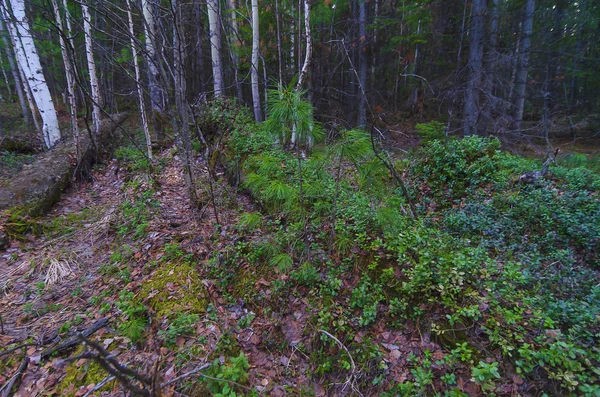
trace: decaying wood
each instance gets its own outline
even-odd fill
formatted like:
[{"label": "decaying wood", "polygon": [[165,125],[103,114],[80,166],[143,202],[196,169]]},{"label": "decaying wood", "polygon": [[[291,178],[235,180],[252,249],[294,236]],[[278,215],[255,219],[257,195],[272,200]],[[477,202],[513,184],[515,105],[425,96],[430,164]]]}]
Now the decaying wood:
[{"label": "decaying wood", "polygon": [[[36,217],[45,214],[59,200],[62,192],[72,183],[74,172],[83,166],[92,162],[96,153],[88,134],[82,134],[81,145],[81,159],[77,163],[76,146],[73,141],[64,142],[57,145],[51,150],[40,155],[34,164],[27,165],[8,182],[0,191],[0,214],[5,210],[10,210],[11,214],[25,217],[30,216]],[[102,123],[100,138],[102,147],[113,147],[115,140],[113,134],[119,125],[126,119],[127,115],[123,113],[112,117]],[[6,224],[4,220],[0,219],[0,234]]]},{"label": "decaying wood", "polygon": [[528,172],[521,175],[517,178],[517,183],[522,184],[533,184],[538,182],[541,178],[545,177],[548,171],[549,167],[551,163],[555,163],[556,156],[558,155],[559,149],[557,148],[553,154],[549,154],[546,160],[543,165],[541,170],[537,171]]},{"label": "decaying wood", "polygon": [[[81,340],[79,336],[74,336],[69,338],[63,342],[53,347],[49,348],[45,350],[41,353],[41,359],[44,360],[52,356],[56,352],[60,352],[71,348],[79,344]],[[102,328],[107,325],[108,319],[106,318],[102,318],[92,325],[80,333],[85,337],[88,337]]]}]

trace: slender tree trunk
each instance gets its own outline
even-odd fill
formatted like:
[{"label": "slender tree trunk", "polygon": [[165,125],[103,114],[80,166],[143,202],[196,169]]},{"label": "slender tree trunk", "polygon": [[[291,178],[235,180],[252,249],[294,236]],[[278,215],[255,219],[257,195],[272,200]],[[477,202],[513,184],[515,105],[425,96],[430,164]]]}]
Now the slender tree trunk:
[{"label": "slender tree trunk", "polygon": [[142,127],[145,135],[147,147],[147,154],[149,159],[152,160],[152,145],[150,133],[148,126],[143,89],[141,83],[141,76],[138,58],[138,54],[135,41],[135,35],[130,0],[126,0],[130,36],[130,40],[132,51],[135,73],[136,85],[138,93],[138,97]]},{"label": "slender tree trunk", "polygon": [[258,69],[259,65],[259,46],[260,42],[259,31],[259,13],[258,0],[252,0],[252,31],[253,35],[252,48],[251,83],[252,87],[252,93],[254,114],[256,122],[262,122],[263,118],[260,100]]},{"label": "slender tree trunk", "polygon": [[239,51],[241,46],[238,25],[236,10],[237,10],[236,0],[228,0],[230,10],[230,24],[231,26],[230,43],[234,73],[234,81],[236,88],[236,92],[239,103],[243,103],[243,93],[241,83],[239,77]]},{"label": "slender tree trunk", "polygon": [[470,135],[476,135],[478,132],[479,110],[479,101],[481,84],[483,52],[484,22],[486,4],[486,0],[473,0],[472,4],[470,36],[469,60],[468,69],[469,73],[465,95],[463,133],[465,136]]},{"label": "slender tree trunk", "polygon": [[92,117],[94,128],[94,132],[97,136],[100,126],[101,115],[102,97],[96,69],[96,63],[94,59],[93,46],[93,41],[91,19],[91,15],[88,6],[85,1],[81,3],[83,17],[85,36],[85,40],[86,56],[90,81],[91,93],[93,102],[92,111]]},{"label": "slender tree trunk", "polygon": [[192,163],[192,154],[191,141],[189,129],[189,124],[188,107],[186,95],[185,62],[185,49],[184,32],[182,20],[181,7],[178,0],[172,0],[172,5],[174,13],[173,38],[173,53],[174,91],[176,110],[179,117],[179,125],[175,125],[177,140],[183,165],[183,173],[190,201],[193,207],[196,208],[198,204],[198,200],[195,187],[195,181]]},{"label": "slender tree trunk", "polygon": [[154,0],[142,0],[142,10],[144,22],[144,30],[146,53],[146,59],[148,71],[149,90],[155,139],[160,142],[164,139],[164,132],[163,121],[165,113],[164,95],[161,84],[161,76],[157,64],[158,60],[156,52],[156,30],[154,18]]},{"label": "slender tree trunk", "polygon": [[302,85],[307,79],[309,75],[311,67],[312,55],[312,42],[310,22],[310,5],[309,0],[303,0],[304,6],[306,45],[306,52],[304,61],[299,77],[296,87],[297,90],[301,89]]},{"label": "slender tree trunk", "polygon": [[359,100],[358,109],[357,126],[363,129],[366,125],[366,95],[367,73],[368,64],[366,51],[367,35],[366,25],[367,19],[366,0],[359,0],[359,77]]},{"label": "slender tree trunk", "polygon": [[525,11],[523,26],[523,33],[521,39],[520,51],[518,57],[514,95],[513,110],[514,128],[520,131],[523,117],[526,94],[527,80],[529,68],[529,60],[531,48],[531,40],[533,28],[533,23],[535,8],[535,0],[526,0]]},{"label": "slender tree trunk", "polygon": [[71,34],[70,29],[68,31],[64,31],[62,17],[57,1],[58,0],[52,0],[52,4],[56,22],[59,32],[59,40],[66,78],[67,86],[67,102],[69,107],[71,123],[71,127],[74,139],[76,143],[76,155],[78,160],[80,157],[79,136],[79,132],[77,120],[77,109],[75,99],[75,77],[68,50],[64,37]]},{"label": "slender tree trunk", "polygon": [[207,3],[211,48],[211,53],[214,88],[214,95],[218,98],[222,97],[224,93],[223,71],[221,57],[221,36],[219,10],[219,0],[208,0]]},{"label": "slender tree trunk", "polygon": [[12,49],[13,48],[7,36],[8,32],[5,34],[4,32],[6,28],[4,24],[4,13],[0,11],[0,31],[2,35],[7,57],[14,81],[15,86],[25,123],[28,125],[32,125],[32,121],[30,109],[27,105],[27,100],[23,88],[23,84],[18,67],[15,63],[14,56]]},{"label": "slender tree trunk", "polygon": [[495,111],[494,88],[494,77],[496,76],[497,46],[499,19],[499,14],[500,0],[492,0],[491,5],[489,39],[489,47],[488,49],[484,67],[485,74],[484,87],[485,102],[480,127],[486,131],[493,112]]},{"label": "slender tree trunk", "polygon": [[25,76],[38,109],[42,118],[42,133],[45,144],[49,148],[53,147],[61,138],[57,116],[50,91],[46,82],[31,32],[30,26],[26,16],[24,0],[9,0],[12,7],[12,21],[8,22],[9,28],[14,40],[16,56],[22,71]]},{"label": "slender tree trunk", "polygon": [[275,0],[276,25],[278,58],[278,78],[279,86],[283,86],[283,59],[282,52],[281,35],[280,20],[279,5],[279,1]]}]

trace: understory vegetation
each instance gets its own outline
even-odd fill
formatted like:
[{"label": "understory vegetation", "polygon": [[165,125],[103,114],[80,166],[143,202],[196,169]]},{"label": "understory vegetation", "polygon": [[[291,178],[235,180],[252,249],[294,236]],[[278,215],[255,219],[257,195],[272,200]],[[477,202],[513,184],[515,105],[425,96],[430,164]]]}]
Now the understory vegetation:
[{"label": "understory vegetation", "polygon": [[[440,123],[423,124],[417,129],[426,137],[420,147],[407,153],[390,154],[368,133],[359,129],[331,131],[329,143],[299,93],[282,87],[284,100],[270,102],[271,121],[258,126],[244,110],[230,101],[214,101],[201,111],[200,126],[211,148],[207,152],[198,141],[192,143],[196,154],[206,154],[206,172],[199,172],[198,187],[203,215],[215,213],[210,230],[202,239],[176,233],[182,220],[157,221],[172,209],[164,201],[169,192],[164,185],[178,152],[171,148],[153,163],[133,146],[120,148],[116,154],[122,179],[117,201],[48,220],[32,219],[14,230],[67,241],[82,227],[101,236],[107,245],[95,270],[100,284],[85,292],[94,277],[81,275],[69,292],[72,302],[23,304],[23,325],[82,302],[60,329],[62,335],[100,315],[110,317],[114,334],[101,341],[105,348],[159,354],[167,360],[170,376],[204,365],[201,375],[181,380],[176,389],[189,396],[254,396],[280,387],[290,395],[354,394],[390,396],[545,395],[600,395],[600,284],[598,280],[600,231],[599,159],[578,154],[560,156],[545,177],[527,185],[519,182],[522,174],[541,169],[542,162],[503,151],[499,139],[474,136],[458,139],[441,134]],[[103,369],[91,360],[83,367],[71,364],[54,391],[63,395],[77,395],[80,385],[96,384],[107,377]],[[48,299],[59,287],[40,280],[28,294]],[[278,371],[261,368],[260,354],[272,356]],[[64,257],[76,268],[77,255],[65,250]],[[303,378],[322,388],[322,394],[300,382]],[[143,373],[152,369],[139,362],[130,366]],[[110,381],[101,390],[117,389],[120,384]],[[32,282],[36,264],[32,260],[28,274]],[[11,357],[2,364],[8,366],[18,363]],[[181,204],[181,196],[168,203]]]},{"label": "understory vegetation", "polygon": [[[258,311],[276,313],[289,295],[306,297],[312,314],[306,330],[318,337],[310,350],[300,346],[310,357],[316,375],[343,382],[350,372],[361,371],[355,385],[361,389],[382,388],[389,395],[464,395],[456,384],[458,378],[473,379],[485,394],[502,394],[508,384],[529,383],[529,393],[600,395],[600,350],[600,287],[598,283],[600,228],[599,177],[596,160],[575,154],[560,158],[548,177],[530,185],[517,183],[520,174],[542,168],[540,162],[501,151],[500,142],[494,138],[437,139],[431,136],[422,147],[395,161],[396,173],[404,175],[419,216],[411,218],[408,203],[373,148],[370,135],[360,130],[339,131],[335,143],[316,148],[307,155],[284,149],[281,129],[274,138],[268,126],[236,125],[225,145],[230,167],[246,176],[241,185],[260,203],[263,213],[241,213],[238,226],[244,237],[228,248],[223,262],[215,256],[208,263],[224,294],[246,300]],[[424,349],[410,357],[412,378],[397,383],[390,379],[382,348],[369,340],[384,328],[404,330],[414,326],[441,346],[441,355]],[[260,279],[272,280],[270,295],[254,287]],[[347,352],[319,330],[336,335],[349,348]],[[273,121],[291,133],[294,126],[284,119]]]}]

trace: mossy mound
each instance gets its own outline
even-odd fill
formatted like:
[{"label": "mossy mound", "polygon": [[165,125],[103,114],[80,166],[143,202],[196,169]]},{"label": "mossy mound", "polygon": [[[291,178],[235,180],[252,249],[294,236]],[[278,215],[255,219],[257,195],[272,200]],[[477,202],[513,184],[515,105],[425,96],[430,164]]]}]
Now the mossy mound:
[{"label": "mossy mound", "polygon": [[[70,397],[75,395],[79,388],[83,386],[87,386],[93,384],[97,384],[106,378],[108,374],[98,363],[92,360],[86,360],[84,365],[78,366],[76,362],[70,364],[66,369],[66,374],[56,390],[57,395]],[[108,383],[100,390],[109,391],[113,389],[118,381],[115,380]],[[74,357],[84,352],[84,346],[80,346],[73,355]]]},{"label": "mossy mound", "polygon": [[139,295],[142,300],[153,309],[158,317],[166,316],[170,318],[180,313],[190,313],[200,314],[206,312],[207,302],[205,288],[200,279],[196,270],[188,264],[176,263],[166,263],[157,269],[152,276],[142,287]]}]

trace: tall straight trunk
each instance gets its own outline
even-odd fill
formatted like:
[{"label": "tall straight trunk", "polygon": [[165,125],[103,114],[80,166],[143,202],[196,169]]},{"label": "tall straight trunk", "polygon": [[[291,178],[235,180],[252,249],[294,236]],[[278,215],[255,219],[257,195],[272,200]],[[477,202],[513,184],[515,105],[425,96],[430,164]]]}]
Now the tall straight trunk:
[{"label": "tall straight trunk", "polygon": [[146,60],[148,71],[149,90],[155,138],[158,142],[164,140],[164,128],[162,122],[165,114],[164,107],[164,94],[161,85],[161,78],[157,64],[158,60],[156,52],[156,30],[154,18],[154,0],[142,0],[142,9],[144,24],[144,32],[146,52]]},{"label": "tall straight trunk", "polygon": [[367,37],[366,25],[367,19],[366,0],[359,0],[359,80],[359,98],[357,122],[358,127],[366,127],[366,94],[367,72],[368,65],[366,49]]},{"label": "tall straight trunk", "polygon": [[280,20],[279,5],[279,1],[275,0],[276,26],[277,41],[278,59],[278,81],[280,86],[284,85],[283,84],[283,59],[282,52],[281,35]]},{"label": "tall straight trunk", "polygon": [[94,127],[94,131],[97,137],[99,131],[101,116],[102,97],[96,69],[96,63],[94,58],[91,16],[88,6],[85,1],[81,3],[85,35],[85,40],[86,56],[90,81],[91,95],[93,103],[92,110],[92,118]]},{"label": "tall straight trunk", "polygon": [[472,0],[469,57],[467,86],[465,94],[465,100],[463,114],[464,115],[463,130],[464,136],[478,134],[479,109],[479,100],[481,87],[483,52],[484,24],[486,4],[486,0]]},{"label": "tall straight trunk", "polygon": [[198,202],[195,186],[195,181],[192,164],[192,154],[191,139],[189,129],[189,124],[188,105],[186,95],[186,81],[184,72],[185,68],[185,40],[182,17],[181,7],[178,0],[172,0],[173,9],[175,14],[173,28],[173,57],[174,91],[176,111],[179,119],[179,125],[175,125],[176,136],[183,165],[183,172],[189,198],[191,203],[194,208],[197,206]]},{"label": "tall straight trunk", "polygon": [[205,98],[206,90],[206,69],[204,66],[204,51],[205,33],[201,3],[204,0],[194,0],[194,11],[196,24],[195,25],[195,37],[196,41],[195,48],[195,54],[194,65],[195,63],[194,78],[196,83],[194,92],[198,94],[201,98]]},{"label": "tall straight trunk", "polygon": [[497,54],[496,56],[498,36],[500,0],[492,0],[491,5],[489,39],[489,46],[485,60],[484,69],[485,74],[484,89],[485,100],[483,116],[480,125],[481,129],[487,130],[487,127],[492,115],[495,110],[494,91],[494,78],[496,74]]},{"label": "tall straight trunk", "polygon": [[310,73],[312,57],[312,42],[310,20],[310,5],[309,0],[303,0],[304,6],[304,19],[305,23],[306,45],[306,50],[305,57],[296,87],[297,90],[301,88],[303,84],[307,79],[307,77]]},{"label": "tall straight trunk", "polygon": [[234,74],[234,81],[236,88],[236,94],[239,102],[243,104],[243,95],[241,83],[239,77],[239,67],[240,63],[239,58],[239,51],[241,46],[239,32],[236,10],[237,9],[236,0],[228,0],[230,16],[230,24],[231,28],[230,37],[230,44],[233,64]]},{"label": "tall straight trunk", "polygon": [[15,63],[12,48],[10,41],[7,37],[8,32],[4,33],[6,30],[4,23],[4,17],[2,12],[0,12],[0,33],[2,35],[7,57],[12,74],[15,86],[24,120],[27,125],[32,125],[32,121],[30,109],[28,108],[25,94],[23,88],[23,84],[18,67]]},{"label": "tall straight trunk", "polygon": [[211,49],[212,68],[213,72],[214,93],[215,97],[219,98],[223,96],[224,92],[223,70],[221,58],[221,38],[219,4],[219,0],[207,0],[207,5],[209,22],[209,26]]},{"label": "tall straight trunk", "polygon": [[527,80],[529,68],[529,60],[531,48],[531,40],[533,29],[533,23],[535,8],[535,0],[526,0],[524,20],[523,21],[523,31],[521,39],[520,51],[518,57],[514,94],[513,110],[514,128],[520,131],[523,117],[526,94]]},{"label": "tall straight trunk", "polygon": [[75,76],[68,50],[64,37],[71,35],[70,28],[69,31],[64,31],[62,17],[57,1],[58,0],[52,0],[52,5],[57,26],[59,30],[59,40],[66,78],[67,86],[67,102],[70,110],[71,128],[76,145],[76,155],[78,160],[80,158],[79,137],[79,131],[77,121],[77,110],[75,98]]},{"label": "tall straight trunk", "polygon": [[131,47],[132,51],[135,73],[136,85],[138,94],[138,98],[140,110],[140,114],[142,125],[146,140],[147,148],[147,154],[149,159],[152,159],[152,145],[150,133],[147,120],[143,89],[141,83],[141,76],[138,58],[138,53],[135,40],[135,35],[130,0],[126,0]]},{"label": "tall straight trunk", "polygon": [[252,0],[252,35],[253,39],[252,41],[251,78],[252,94],[254,115],[257,122],[262,122],[263,120],[260,98],[259,83],[258,71],[259,63],[259,46],[260,42],[259,29],[259,13],[258,0]]},{"label": "tall straight trunk", "polygon": [[[17,60],[26,79],[32,95],[42,119],[42,131],[43,139],[47,147],[51,148],[59,141],[61,136],[56,111],[53,103],[51,94],[45,79],[43,71],[34,41],[31,35],[31,30],[26,16],[24,0],[9,0],[12,7],[12,15],[8,23],[9,31],[13,37],[14,44]],[[7,11],[9,5],[5,3]]]}]

